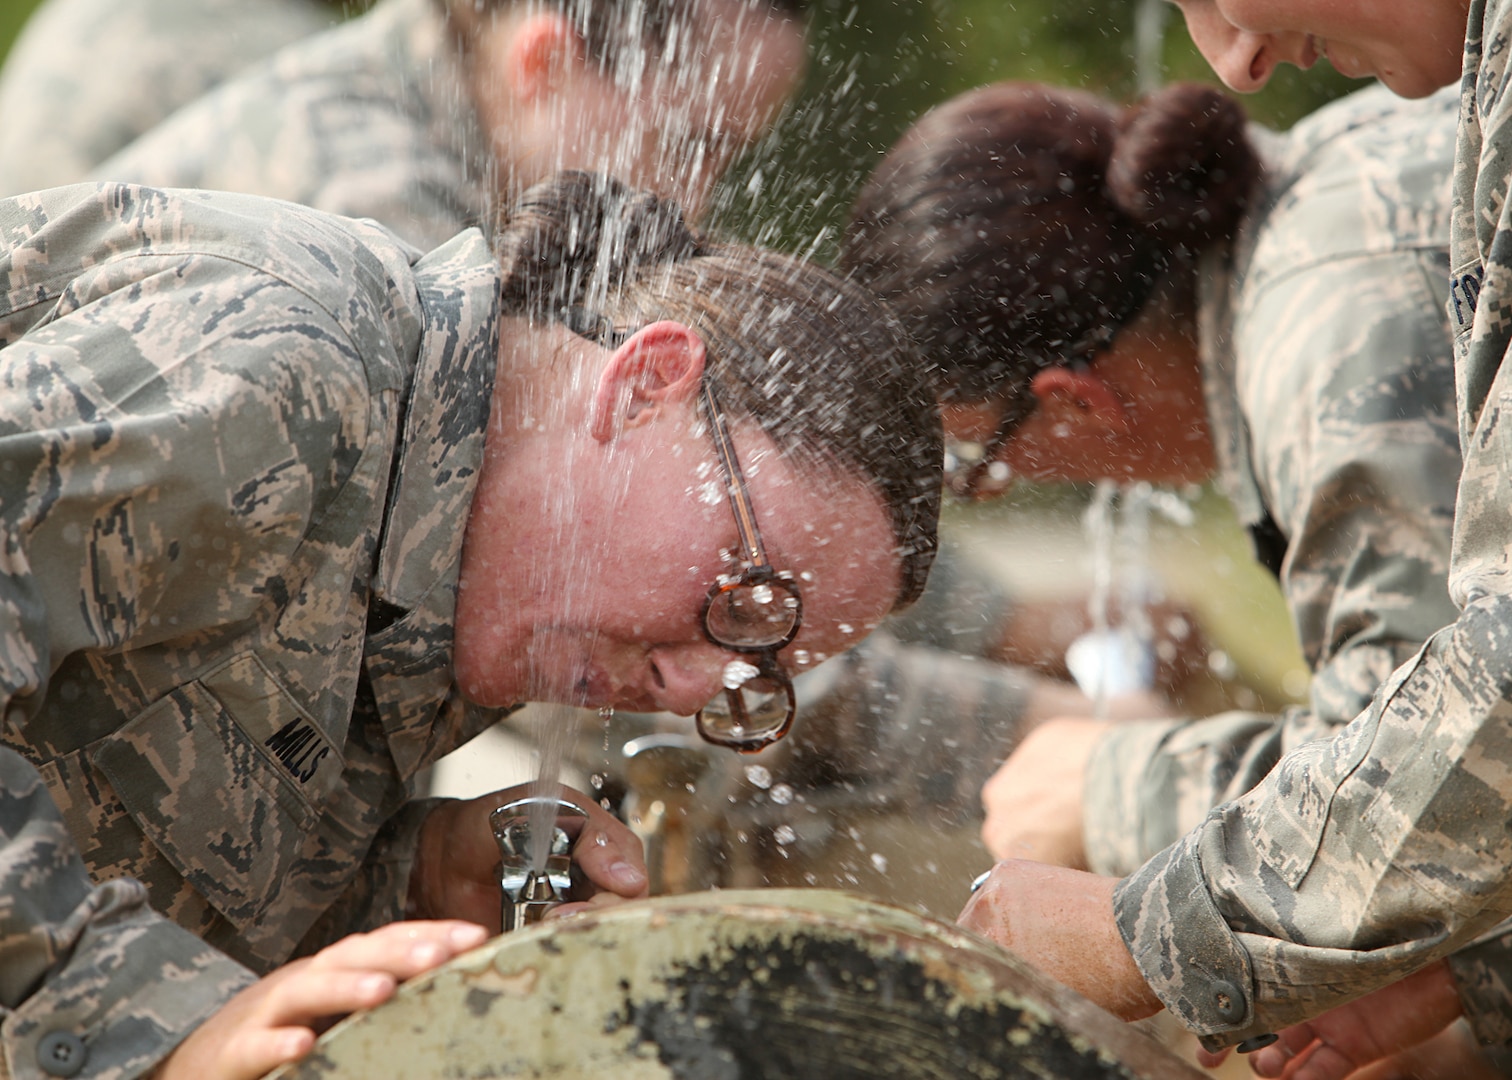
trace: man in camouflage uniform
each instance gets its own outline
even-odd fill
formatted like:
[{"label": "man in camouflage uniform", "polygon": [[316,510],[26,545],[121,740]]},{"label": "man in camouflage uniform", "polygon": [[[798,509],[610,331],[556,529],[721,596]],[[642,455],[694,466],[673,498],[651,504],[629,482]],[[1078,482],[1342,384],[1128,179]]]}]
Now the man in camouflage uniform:
[{"label": "man in camouflage uniform", "polygon": [[[488,224],[497,195],[527,179],[505,127],[486,124],[489,82],[480,82],[480,47],[459,55],[454,28],[435,0],[386,0],[363,18],[292,47],[193,104],[96,170],[101,177],[166,186],[240,191],[282,198],[339,214],[376,219],[420,247],[442,243],[464,227]],[[955,656],[877,642],[845,665],[852,675],[828,695],[823,715],[839,714],[862,741],[845,752],[898,766],[890,740],[911,737],[889,727],[899,693],[928,705],[929,712],[908,718],[954,731],[962,764],[950,786],[951,811],[975,808],[958,793],[974,790],[1017,739],[1025,713],[1051,715],[1048,706],[1033,708],[1033,693],[1052,694],[1058,688],[1022,669],[958,662]],[[803,9],[795,0],[699,0],[694,29],[718,20],[730,32],[769,35],[773,57],[790,56],[787,69],[766,71],[770,86],[736,84],[714,95],[735,108],[709,156],[710,118],[687,104],[702,95],[679,94],[627,127],[627,144],[639,148],[643,125],[663,129],[661,145],[647,160],[625,162],[657,186],[688,190],[699,203],[730,153],[757,135],[795,84],[798,23],[781,14]],[[1009,601],[1000,591],[974,579],[972,612],[942,594],[934,631],[919,630],[928,619],[911,612],[907,637],[955,653],[982,654],[1000,632]],[[677,86],[696,84],[716,67],[702,59],[679,71]],[[603,760],[598,739],[588,739],[583,760],[592,768]],[[1069,688],[1053,697],[1060,710],[1068,713],[1080,696]],[[888,785],[907,787],[903,773],[892,774]],[[484,132],[493,127],[492,153]],[[987,596],[1002,606],[988,611]],[[527,168],[543,168],[539,155]]]},{"label": "man in camouflage uniform", "polygon": [[[462,228],[493,225],[494,206],[560,168],[602,170],[675,199],[695,214],[731,157],[762,133],[795,88],[804,66],[804,29],[798,0],[698,0],[690,5],[652,3],[637,26],[648,27],[639,43],[618,40],[634,35],[626,5],[599,4],[608,39],[585,38],[575,20],[593,18],[594,4],[581,0],[549,5],[430,0],[385,0],[363,17],[286,49],[183,110],[94,171],[99,178],[162,186],[229,190],[281,198],[345,216],[374,218],[422,249],[443,243]],[[550,48],[551,80],[519,54],[528,47]],[[707,45],[692,51],[677,44],[689,37]]]},{"label": "man in camouflage uniform", "polygon": [[72,183],[171,114],[249,64],[336,21],[337,9],[313,0],[46,0],[33,14],[0,67],[0,161],[0,197]]},{"label": "man in camouflage uniform", "polygon": [[[416,914],[412,876],[420,830],[441,801],[406,801],[413,773],[497,719],[501,711],[465,705],[452,686],[452,615],[463,530],[433,524],[465,520],[476,483],[498,347],[499,267],[476,231],[423,258],[379,228],[241,196],[180,197],[142,188],[61,188],[0,203],[0,706],[6,743],[28,754],[0,753],[0,1012],[8,1076],[90,1060],[90,1076],[137,1076],[252,977],[337,939]],[[59,826],[74,836],[99,887],[92,889]],[[630,851],[610,825],[607,847]]]}]

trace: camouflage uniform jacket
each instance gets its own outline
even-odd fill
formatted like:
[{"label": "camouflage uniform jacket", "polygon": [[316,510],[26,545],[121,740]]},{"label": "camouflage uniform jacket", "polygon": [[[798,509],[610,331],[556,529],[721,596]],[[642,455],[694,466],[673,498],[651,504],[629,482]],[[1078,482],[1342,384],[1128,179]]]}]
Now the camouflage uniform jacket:
[{"label": "camouflage uniform jacket", "polygon": [[481,454],[497,351],[498,268],[476,231],[422,257],[381,228],[243,196],[102,185],[67,188],[0,202],[0,704],[4,740],[40,771],[94,879],[139,878],[155,909],[258,972],[340,937],[402,917],[416,834],[430,804],[407,801],[414,773],[500,718],[497,711],[464,707],[451,686],[452,615],[463,531]]},{"label": "camouflage uniform jacket", "polygon": [[1447,92],[1422,105],[1405,105],[1384,88],[1372,88],[1324,109],[1283,137],[1255,132],[1266,161],[1265,179],[1232,247],[1209,253],[1200,281],[1199,331],[1210,426],[1226,491],[1243,525],[1254,527],[1269,516],[1287,542],[1278,578],[1312,677],[1308,704],[1277,715],[1235,712],[1191,723],[1165,721],[1120,725],[1103,741],[1089,764],[1084,813],[1088,865],[1101,874],[1125,875],[1200,823],[1211,808],[1251,789],[1289,749],[1338,730],[1367,706],[1376,688],[1432,634],[1457,615],[1446,588],[1454,500],[1460,465],[1454,410],[1452,352],[1446,317],[1450,176],[1457,97]]},{"label": "camouflage uniform jacket", "polygon": [[313,0],[47,0],[32,15],[0,71],[0,197],[78,182],[93,168],[171,114],[249,64],[331,24],[335,11]]},{"label": "camouflage uniform jacket", "polygon": [[233,191],[284,199],[343,216],[374,218],[411,243],[429,251],[465,228],[489,223],[492,163],[491,146],[480,128],[444,14],[434,0],[385,0],[366,15],[287,48],[185,108],[94,171],[99,178],[160,186]]},{"label": "camouflage uniform jacket", "polygon": [[[1512,334],[1512,221],[1508,220],[1512,113],[1504,96],[1512,3],[1475,0],[1471,5],[1453,189],[1449,315],[1455,338],[1455,381],[1463,466],[1454,526],[1449,590],[1460,614],[1385,682],[1368,709],[1331,739],[1317,740],[1289,753],[1254,790],[1215,810],[1203,824],[1120,883],[1115,911],[1132,953],[1161,999],[1212,1045],[1228,1043],[1311,1016],[1392,981],[1476,939],[1512,912],[1512,724],[1512,575],[1507,556],[1512,529],[1512,469],[1504,409],[1512,405],[1512,372],[1503,362]],[[1496,939],[1453,962],[1462,994],[1481,1037],[1506,1035],[1511,997],[1494,961],[1508,952]],[[1392,151],[1414,161],[1414,152],[1397,143]]]},{"label": "camouflage uniform jacket", "polygon": [[40,1080],[79,1067],[92,1080],[116,1080],[143,1075],[238,990],[253,982],[253,975],[173,923],[152,912],[141,883],[122,877],[94,887],[36,771],[13,751],[0,746],[0,1075],[11,1080]]}]

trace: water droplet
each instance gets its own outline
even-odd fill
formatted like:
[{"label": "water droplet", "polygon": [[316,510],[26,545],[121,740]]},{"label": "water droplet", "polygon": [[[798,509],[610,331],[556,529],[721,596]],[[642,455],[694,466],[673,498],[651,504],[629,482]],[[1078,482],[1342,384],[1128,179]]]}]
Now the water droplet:
[{"label": "water droplet", "polygon": [[604,834],[600,833],[595,835],[594,840],[594,845],[601,847],[608,847],[608,839]]},{"label": "water droplet", "polygon": [[742,660],[733,660],[725,665],[722,675],[722,684],[727,689],[733,690],[741,688],[745,683],[759,675],[760,671],[757,666]]},{"label": "water droplet", "polygon": [[754,786],[760,789],[768,789],[772,784],[772,775],[766,767],[760,765],[752,764],[745,767],[745,775],[748,781]]},{"label": "water droplet", "polygon": [[602,790],[606,781],[605,775],[597,773],[591,775],[589,779],[591,787],[596,791]]},{"label": "water droplet", "polygon": [[792,654],[793,661],[797,665],[808,665],[811,661],[811,656],[807,649],[795,649]]},{"label": "water droplet", "polygon": [[841,633],[848,635],[854,633],[854,627],[848,623],[840,623],[838,628]]},{"label": "water droplet", "polygon": [[776,842],[780,845],[785,845],[793,843],[797,840],[796,832],[789,826],[785,824],[777,827],[774,831],[773,835]]},{"label": "water droplet", "polygon": [[773,598],[773,591],[770,585],[764,584],[758,584],[750,589],[750,594],[753,601],[758,604],[768,604],[772,602]]},{"label": "water droplet", "polygon": [[770,797],[771,801],[779,805],[788,805],[793,801],[794,795],[793,789],[788,785],[784,783],[778,783],[771,788],[770,793]]},{"label": "water droplet", "polygon": [[885,874],[888,869],[888,861],[884,856],[878,853],[872,853],[870,859],[877,872]]}]

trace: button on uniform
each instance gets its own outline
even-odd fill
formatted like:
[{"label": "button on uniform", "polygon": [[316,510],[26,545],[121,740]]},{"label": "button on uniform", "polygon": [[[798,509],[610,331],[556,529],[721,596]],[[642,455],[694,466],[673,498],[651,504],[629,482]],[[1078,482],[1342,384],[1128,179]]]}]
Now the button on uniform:
[{"label": "button on uniform", "polygon": [[72,1032],[54,1031],[43,1037],[38,1043],[37,1058],[39,1067],[49,1075],[64,1078],[74,1077],[83,1070],[88,1058],[88,1050],[81,1038]]},{"label": "button on uniform", "polygon": [[1242,1020],[1246,1012],[1246,1002],[1235,985],[1225,980],[1215,980],[1211,985],[1212,999],[1218,1016],[1226,1022],[1233,1023]]}]

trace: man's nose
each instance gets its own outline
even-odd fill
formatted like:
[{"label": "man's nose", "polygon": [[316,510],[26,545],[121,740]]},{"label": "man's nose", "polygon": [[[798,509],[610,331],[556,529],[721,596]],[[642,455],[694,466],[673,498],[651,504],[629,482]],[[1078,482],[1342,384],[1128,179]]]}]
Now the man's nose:
[{"label": "man's nose", "polygon": [[1259,35],[1244,31],[1233,31],[1226,45],[1217,56],[1211,58],[1212,66],[1225,84],[1238,93],[1255,93],[1267,84],[1278,63],[1289,58],[1278,56],[1274,39],[1267,35]]},{"label": "man's nose", "polygon": [[699,711],[724,688],[724,673],[728,664],[739,659],[738,655],[720,649],[712,643],[653,649],[650,656],[651,680],[650,692],[662,709],[678,715],[689,716]]},{"label": "man's nose", "polygon": [[1237,92],[1252,93],[1264,88],[1279,62],[1291,62],[1300,67],[1310,67],[1312,62],[1304,55],[1308,46],[1305,35],[1287,34],[1284,40],[1276,35],[1256,33],[1238,28],[1210,7],[1192,9],[1187,14],[1188,31],[1194,43],[1226,85]]}]

